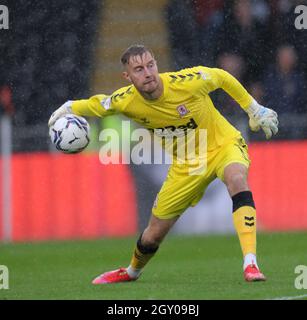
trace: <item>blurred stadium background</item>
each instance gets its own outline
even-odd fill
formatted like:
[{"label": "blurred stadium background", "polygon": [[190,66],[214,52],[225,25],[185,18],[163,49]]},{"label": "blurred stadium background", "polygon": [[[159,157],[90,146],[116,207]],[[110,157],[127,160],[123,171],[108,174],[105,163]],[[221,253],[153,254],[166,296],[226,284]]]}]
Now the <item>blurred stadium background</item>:
[{"label": "blurred stadium background", "polygon": [[[296,30],[294,8],[305,1],[275,0],[207,1],[193,0],[105,0],[75,1],[71,0],[31,1],[0,1],[9,8],[9,30],[0,29],[0,116],[1,120],[0,195],[0,240],[5,241],[25,241],[134,236],[146,225],[153,202],[168,169],[163,165],[101,165],[97,154],[102,143],[97,140],[100,130],[107,127],[120,128],[121,117],[90,120],[92,131],[92,141],[87,151],[79,155],[67,156],[55,151],[49,140],[47,122],[51,113],[66,100],[85,98],[98,93],[110,93],[126,83],[121,78],[120,54],[128,45],[142,43],[153,49],[162,72],[195,65],[219,66],[237,77],[260,103],[277,110],[280,120],[280,133],[269,142],[264,141],[263,135],[249,132],[247,117],[234,102],[222,92],[215,92],[212,97],[220,111],[241,130],[249,145],[252,162],[250,181],[258,211],[259,230],[270,232],[307,230],[307,191],[305,187],[307,155],[307,30]],[[233,233],[231,202],[223,185],[216,180],[198,206],[187,211],[174,228],[173,233]]]}]

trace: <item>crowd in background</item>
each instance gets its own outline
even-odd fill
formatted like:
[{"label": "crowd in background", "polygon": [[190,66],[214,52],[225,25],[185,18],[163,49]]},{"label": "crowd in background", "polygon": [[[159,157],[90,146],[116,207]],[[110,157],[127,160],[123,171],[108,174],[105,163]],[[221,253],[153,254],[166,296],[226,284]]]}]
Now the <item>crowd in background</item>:
[{"label": "crowd in background", "polygon": [[[305,1],[285,0],[213,0],[209,1],[199,0],[171,0],[166,11],[172,49],[172,59],[175,69],[198,65],[202,65],[218,67],[225,69],[240,80],[258,102],[277,111],[280,116],[280,131],[276,139],[298,139],[307,137],[307,122],[304,118],[307,112],[307,30],[296,30],[295,25],[295,7]],[[234,101],[224,93],[219,92],[213,95],[213,99],[224,115],[233,115],[237,113]],[[255,135],[258,140],[262,135]]]},{"label": "crowd in background", "polygon": [[[0,117],[3,112],[13,115],[14,130],[14,150],[39,150],[48,148],[48,139],[46,127],[46,122],[55,107],[60,105],[70,97],[80,98],[88,95],[95,32],[98,19],[98,5],[102,2],[98,0],[93,0],[86,2],[80,2],[72,0],[61,1],[63,0],[44,1],[36,0],[30,1],[16,0],[12,1],[4,0],[0,3],[9,7],[9,30],[0,30]],[[34,128],[33,132],[21,131],[23,127]],[[29,140],[24,136],[29,134]],[[19,134],[23,135],[22,140]],[[35,143],[32,142],[35,136]]]}]

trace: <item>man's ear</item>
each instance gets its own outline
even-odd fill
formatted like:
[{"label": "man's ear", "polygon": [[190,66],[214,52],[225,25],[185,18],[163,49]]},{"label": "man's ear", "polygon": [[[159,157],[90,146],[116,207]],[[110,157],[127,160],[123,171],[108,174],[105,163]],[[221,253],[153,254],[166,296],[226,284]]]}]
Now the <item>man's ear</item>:
[{"label": "man's ear", "polygon": [[130,75],[129,77],[128,72],[124,71],[122,74],[123,78],[128,81],[131,82]]}]

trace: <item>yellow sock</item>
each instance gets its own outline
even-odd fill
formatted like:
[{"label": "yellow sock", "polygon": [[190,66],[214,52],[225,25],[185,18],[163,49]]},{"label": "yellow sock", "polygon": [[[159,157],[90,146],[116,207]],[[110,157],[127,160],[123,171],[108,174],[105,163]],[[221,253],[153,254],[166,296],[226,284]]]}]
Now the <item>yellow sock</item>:
[{"label": "yellow sock", "polygon": [[130,264],[130,266],[134,269],[138,270],[143,269],[150,259],[154,256],[155,252],[149,253],[142,253],[137,246],[134,250],[134,251]]},{"label": "yellow sock", "polygon": [[239,238],[242,251],[244,256],[249,253],[256,254],[256,211],[254,207],[250,206],[242,206],[237,209],[233,214],[233,219],[235,228],[237,232]]}]

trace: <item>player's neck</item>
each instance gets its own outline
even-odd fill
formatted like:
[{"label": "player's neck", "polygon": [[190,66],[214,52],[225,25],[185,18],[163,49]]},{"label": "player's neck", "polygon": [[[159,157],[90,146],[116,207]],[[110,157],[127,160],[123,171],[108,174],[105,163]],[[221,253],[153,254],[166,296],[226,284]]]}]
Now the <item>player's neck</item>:
[{"label": "player's neck", "polygon": [[157,100],[162,96],[164,91],[164,87],[162,79],[159,76],[158,81],[158,85],[155,91],[151,92],[152,93],[144,92],[140,92],[144,99],[149,100]]}]

